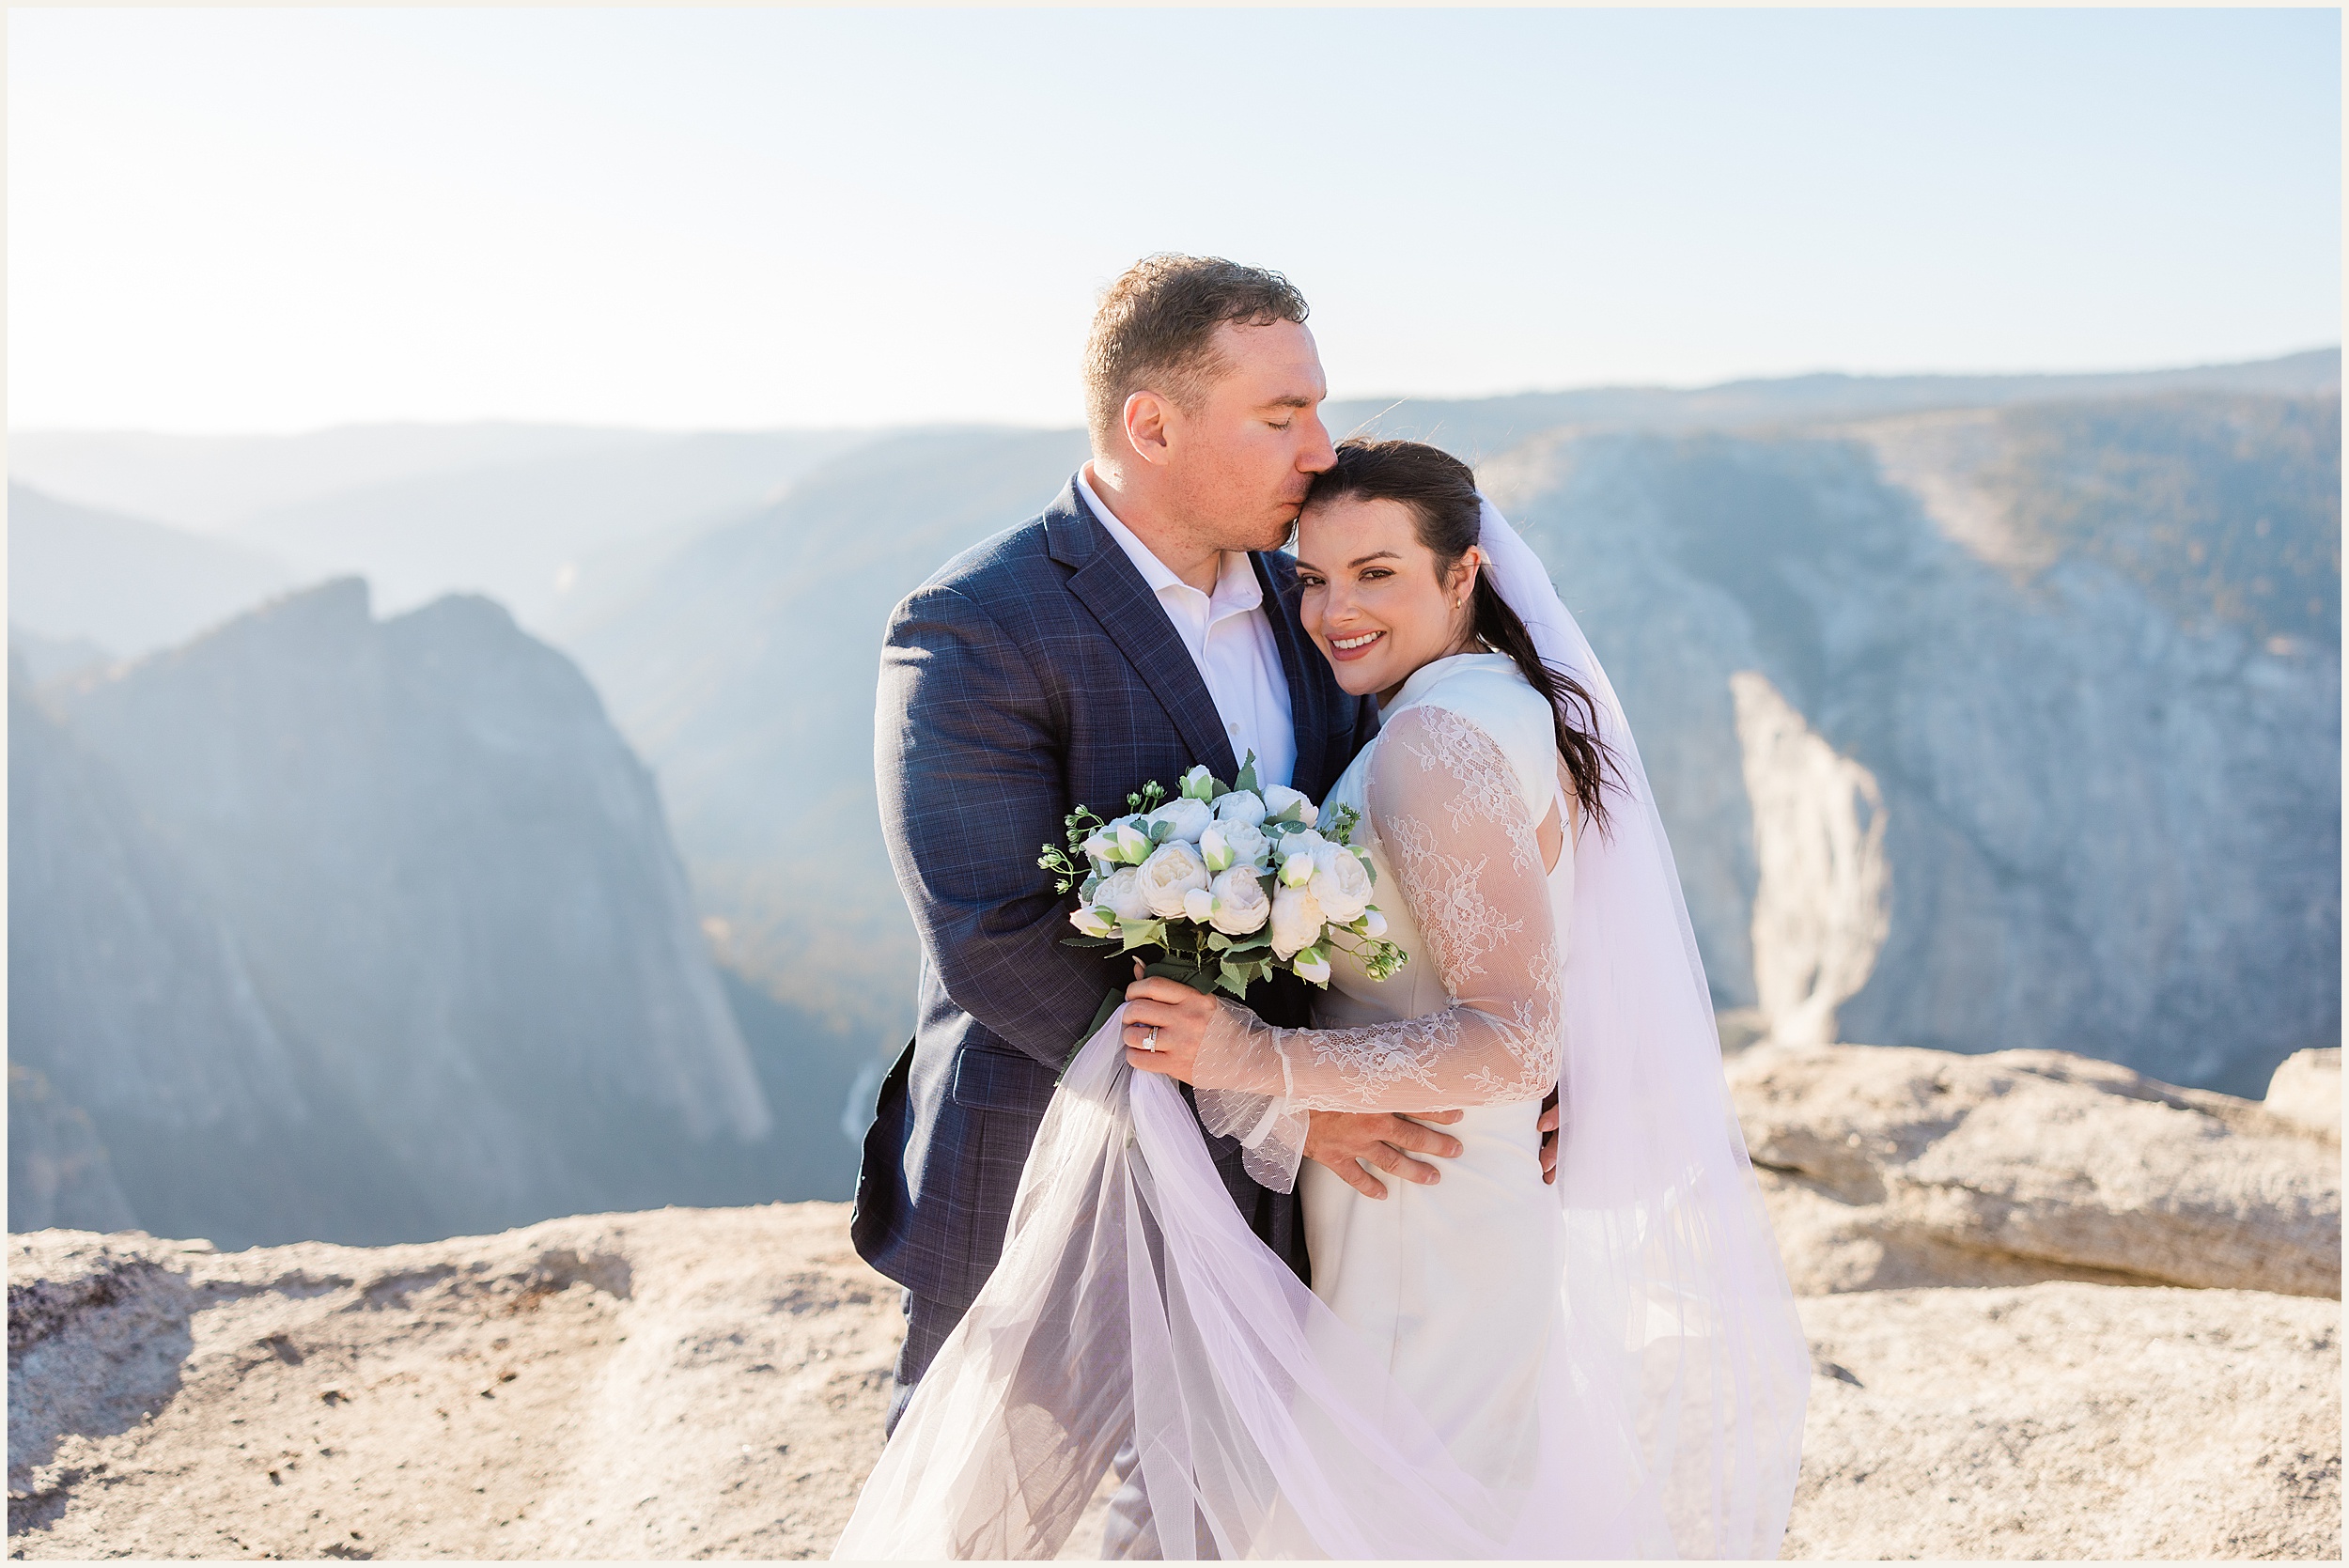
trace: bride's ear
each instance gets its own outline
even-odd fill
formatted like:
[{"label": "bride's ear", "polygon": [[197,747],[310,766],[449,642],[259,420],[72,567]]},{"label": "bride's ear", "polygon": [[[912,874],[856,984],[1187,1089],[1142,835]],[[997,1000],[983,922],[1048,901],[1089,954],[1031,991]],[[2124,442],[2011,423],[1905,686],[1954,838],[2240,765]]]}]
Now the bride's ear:
[{"label": "bride's ear", "polygon": [[1447,596],[1455,609],[1464,608],[1472,595],[1477,577],[1485,562],[1481,547],[1471,545],[1453,566],[1446,587]]}]

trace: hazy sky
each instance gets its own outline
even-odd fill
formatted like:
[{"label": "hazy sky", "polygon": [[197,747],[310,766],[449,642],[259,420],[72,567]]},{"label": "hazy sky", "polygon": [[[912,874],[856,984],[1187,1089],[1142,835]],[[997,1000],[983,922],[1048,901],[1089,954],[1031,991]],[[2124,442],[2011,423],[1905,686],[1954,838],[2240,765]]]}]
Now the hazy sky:
[{"label": "hazy sky", "polygon": [[312,10],[12,10],[8,17],[8,424],[252,431],[376,419],[526,418],[674,426],[844,425],[949,418],[1076,423],[1078,354],[1095,292],[1134,256],[1159,248],[1217,253],[1283,269],[1304,288],[1336,395],[1468,395],[1619,381],[1683,383],[1788,372],[2119,368],[2263,356],[2340,339],[2340,19],[2335,11],[1304,11]]}]

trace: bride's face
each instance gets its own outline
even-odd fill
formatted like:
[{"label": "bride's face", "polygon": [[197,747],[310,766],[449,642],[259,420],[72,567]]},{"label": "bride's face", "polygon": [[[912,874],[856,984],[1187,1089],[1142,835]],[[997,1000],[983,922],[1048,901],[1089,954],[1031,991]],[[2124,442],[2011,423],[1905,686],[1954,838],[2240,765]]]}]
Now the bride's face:
[{"label": "bride's face", "polygon": [[1297,540],[1300,622],[1332,666],[1341,688],[1353,694],[1377,693],[1384,701],[1423,665],[1472,645],[1472,613],[1468,600],[1482,553],[1473,547],[1447,572],[1439,574],[1436,554],[1418,539],[1415,514],[1401,501],[1342,497],[1308,505],[1299,519]]}]

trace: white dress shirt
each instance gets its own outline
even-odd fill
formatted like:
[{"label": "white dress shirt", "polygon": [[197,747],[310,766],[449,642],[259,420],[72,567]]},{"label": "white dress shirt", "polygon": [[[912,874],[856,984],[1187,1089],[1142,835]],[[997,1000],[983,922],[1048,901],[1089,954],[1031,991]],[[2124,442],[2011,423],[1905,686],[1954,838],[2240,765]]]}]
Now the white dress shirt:
[{"label": "white dress shirt", "polygon": [[1289,691],[1253,566],[1246,552],[1224,551],[1212,596],[1186,583],[1107,508],[1081,469],[1076,481],[1087,505],[1135,565],[1196,664],[1225,729],[1237,766],[1253,750],[1259,784],[1291,784],[1297,753]]}]

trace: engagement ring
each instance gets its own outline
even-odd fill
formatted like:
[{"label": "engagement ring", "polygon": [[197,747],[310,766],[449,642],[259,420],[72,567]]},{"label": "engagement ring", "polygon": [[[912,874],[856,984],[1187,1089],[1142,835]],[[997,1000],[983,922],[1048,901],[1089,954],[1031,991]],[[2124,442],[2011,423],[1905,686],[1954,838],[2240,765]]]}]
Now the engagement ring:
[{"label": "engagement ring", "polygon": [[1143,1048],[1155,1052],[1159,1049],[1158,1044],[1159,1031],[1158,1026],[1151,1026],[1145,1037]]}]

